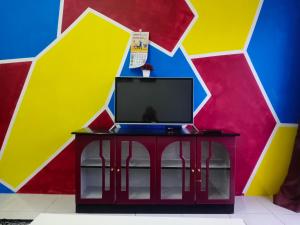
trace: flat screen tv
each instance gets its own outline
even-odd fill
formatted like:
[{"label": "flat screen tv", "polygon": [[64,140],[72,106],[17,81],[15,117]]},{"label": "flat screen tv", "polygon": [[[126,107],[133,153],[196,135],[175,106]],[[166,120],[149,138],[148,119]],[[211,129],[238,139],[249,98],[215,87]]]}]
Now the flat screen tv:
[{"label": "flat screen tv", "polygon": [[193,123],[193,78],[152,78],[130,77],[117,77],[115,81],[115,122],[121,124],[179,124],[189,124]]}]

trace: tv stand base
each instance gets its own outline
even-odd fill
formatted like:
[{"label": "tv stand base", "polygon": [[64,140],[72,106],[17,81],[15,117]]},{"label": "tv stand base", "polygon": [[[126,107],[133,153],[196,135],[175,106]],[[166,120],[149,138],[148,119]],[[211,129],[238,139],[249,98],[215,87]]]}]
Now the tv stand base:
[{"label": "tv stand base", "polygon": [[200,214],[230,214],[234,213],[234,204],[216,204],[182,205],[129,205],[95,204],[77,204],[76,207],[76,212],[79,213],[145,213],[149,214],[153,213],[170,214]]}]

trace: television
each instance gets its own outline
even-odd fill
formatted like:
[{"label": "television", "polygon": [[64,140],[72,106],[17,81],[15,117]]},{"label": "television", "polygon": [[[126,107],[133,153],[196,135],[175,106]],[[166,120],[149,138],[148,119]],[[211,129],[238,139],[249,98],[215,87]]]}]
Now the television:
[{"label": "television", "polygon": [[170,124],[172,125],[193,124],[193,78],[154,78],[132,77],[117,77],[115,81],[115,123],[120,124]]}]

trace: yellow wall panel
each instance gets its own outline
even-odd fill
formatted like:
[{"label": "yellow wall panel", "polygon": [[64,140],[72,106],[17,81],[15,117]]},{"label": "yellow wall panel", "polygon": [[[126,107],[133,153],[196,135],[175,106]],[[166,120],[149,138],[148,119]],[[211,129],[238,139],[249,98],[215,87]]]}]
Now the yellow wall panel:
[{"label": "yellow wall panel", "polygon": [[239,50],[243,49],[259,3],[259,0],[230,0],[232,1],[216,0],[212,1],[208,0],[190,0],[199,15],[198,19],[191,30],[188,34],[183,43],[186,50],[190,55],[235,50]]},{"label": "yellow wall panel", "polygon": [[250,186],[248,190],[245,194],[249,196],[262,195],[270,196],[277,193],[287,174],[288,169],[291,158],[293,148],[297,131],[297,127],[287,127],[281,126],[277,131],[266,153]]},{"label": "yellow wall panel", "polygon": [[105,103],[107,99],[127,46],[131,34],[89,12],[77,25],[48,51],[38,59],[35,66],[10,134],[0,164],[0,178],[10,185],[15,188],[35,172],[44,163],[71,137],[71,132],[84,126]]}]

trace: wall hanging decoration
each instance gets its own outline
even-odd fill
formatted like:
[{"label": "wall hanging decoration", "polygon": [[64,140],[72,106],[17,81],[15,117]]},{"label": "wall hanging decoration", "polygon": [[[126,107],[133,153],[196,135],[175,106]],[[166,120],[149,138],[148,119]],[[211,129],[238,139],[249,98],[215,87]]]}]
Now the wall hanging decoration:
[{"label": "wall hanging decoration", "polygon": [[130,61],[129,68],[136,68],[140,67],[146,63],[148,54],[149,34],[149,32],[143,32],[140,30],[141,31],[132,33],[131,45],[130,54]]}]

